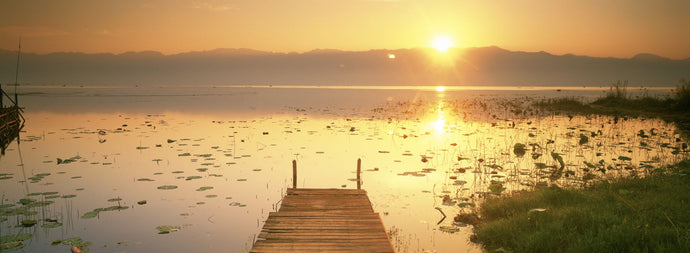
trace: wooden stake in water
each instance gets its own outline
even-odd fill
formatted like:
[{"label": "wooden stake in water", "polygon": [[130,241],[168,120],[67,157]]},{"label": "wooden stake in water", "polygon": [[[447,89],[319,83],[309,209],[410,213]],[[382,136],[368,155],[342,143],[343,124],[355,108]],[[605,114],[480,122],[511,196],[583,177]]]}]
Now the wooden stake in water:
[{"label": "wooden stake in water", "polygon": [[293,169],[293,189],[296,189],[297,187],[297,167],[296,160],[294,160],[292,161]]},{"label": "wooden stake in water", "polygon": [[17,104],[17,95],[16,97],[17,92],[18,78],[19,69],[19,65],[21,49],[21,36],[19,39],[19,44],[18,48],[16,65],[15,80],[15,107]]},{"label": "wooden stake in water", "polygon": [[360,176],[361,172],[361,159],[358,158],[357,163],[357,188],[358,190],[361,189],[361,180]]}]

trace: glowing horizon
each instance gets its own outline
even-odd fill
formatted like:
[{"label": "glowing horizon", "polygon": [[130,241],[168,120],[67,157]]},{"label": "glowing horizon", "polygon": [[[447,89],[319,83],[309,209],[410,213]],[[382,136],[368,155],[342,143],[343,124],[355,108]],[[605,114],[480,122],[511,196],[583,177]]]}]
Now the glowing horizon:
[{"label": "glowing horizon", "polygon": [[513,51],[539,52],[544,51],[559,55],[570,54],[603,57],[628,58],[640,53],[649,53],[674,59],[690,58],[690,36],[684,10],[690,9],[690,1],[667,1],[663,2],[614,0],[602,3],[594,0],[545,2],[534,0],[515,2],[487,2],[437,1],[431,4],[427,1],[383,1],[373,0],[324,2],[305,0],[299,0],[288,5],[274,0],[255,2],[213,0],[173,1],[153,0],[149,1],[125,0],[111,3],[80,0],[64,1],[47,1],[39,5],[25,1],[12,1],[5,3],[0,13],[5,19],[0,25],[0,49],[16,50],[19,38],[22,37],[22,51],[37,53],[72,52],[97,53],[112,53],[156,51],[166,54],[211,50],[219,48],[247,48],[270,52],[306,52],[317,49],[333,49],[349,51],[365,51],[375,49],[397,49],[426,47],[436,34],[445,34],[463,48],[497,46]]}]

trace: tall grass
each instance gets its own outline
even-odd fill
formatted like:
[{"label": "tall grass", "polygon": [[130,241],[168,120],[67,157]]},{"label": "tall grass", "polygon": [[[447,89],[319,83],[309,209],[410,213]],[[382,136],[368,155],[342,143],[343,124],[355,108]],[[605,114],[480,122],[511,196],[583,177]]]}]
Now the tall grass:
[{"label": "tall grass", "polygon": [[616,110],[640,110],[646,112],[653,112],[668,111],[669,108],[673,108],[676,101],[676,99],[671,97],[651,97],[646,95],[640,96],[642,97],[631,98],[627,91],[628,81],[619,81],[611,85],[609,92],[607,92],[606,96],[600,98],[591,103],[593,105],[607,107]]},{"label": "tall grass", "polygon": [[517,252],[690,252],[690,214],[687,210],[690,200],[690,162],[684,161],[666,170],[658,170],[650,176],[643,178],[625,178],[595,183],[585,189],[563,189],[552,186],[529,192],[522,192],[511,195],[488,199],[479,209],[484,223],[476,227],[474,240],[480,243],[490,251],[499,250]]},{"label": "tall grass", "polygon": [[617,82],[613,84],[610,88],[610,90],[607,94],[607,98],[609,98],[619,100],[623,100],[628,98],[627,90],[628,82],[627,80],[623,81],[619,80]]},{"label": "tall grass", "polygon": [[681,85],[676,88],[676,110],[686,112],[690,111],[690,80],[682,79],[679,81]]}]

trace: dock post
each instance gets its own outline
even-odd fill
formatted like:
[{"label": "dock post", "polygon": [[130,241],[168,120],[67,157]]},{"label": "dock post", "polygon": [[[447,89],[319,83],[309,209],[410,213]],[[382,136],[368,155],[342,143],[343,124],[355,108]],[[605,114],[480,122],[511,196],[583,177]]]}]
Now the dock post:
[{"label": "dock post", "polygon": [[296,160],[294,160],[292,161],[293,169],[293,189],[296,189],[297,187],[297,167]]},{"label": "dock post", "polygon": [[0,83],[0,108],[3,108],[3,96],[4,94],[3,93],[2,86]]},{"label": "dock post", "polygon": [[361,189],[361,180],[360,176],[361,172],[361,160],[362,159],[358,158],[357,163],[357,188],[358,190]]}]

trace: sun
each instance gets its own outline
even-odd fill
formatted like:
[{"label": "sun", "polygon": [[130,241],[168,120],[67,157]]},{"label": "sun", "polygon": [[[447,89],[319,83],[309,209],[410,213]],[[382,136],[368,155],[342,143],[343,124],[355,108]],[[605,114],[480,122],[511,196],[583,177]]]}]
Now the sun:
[{"label": "sun", "polygon": [[432,47],[436,49],[441,52],[447,52],[448,49],[454,46],[454,44],[451,38],[447,36],[436,36],[432,41]]}]

